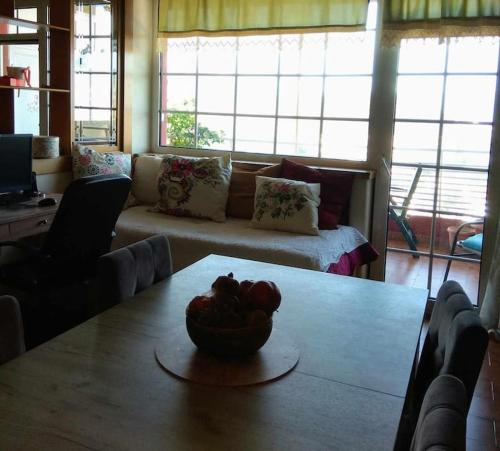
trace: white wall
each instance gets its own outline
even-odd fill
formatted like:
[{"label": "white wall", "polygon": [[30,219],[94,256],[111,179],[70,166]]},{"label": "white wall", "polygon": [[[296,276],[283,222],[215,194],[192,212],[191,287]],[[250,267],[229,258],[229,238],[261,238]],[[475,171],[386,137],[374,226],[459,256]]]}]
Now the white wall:
[{"label": "white wall", "polygon": [[153,44],[153,32],[154,0],[126,0],[125,5],[125,86],[124,90],[125,102],[125,152],[140,153],[151,151],[151,124],[152,116],[151,109],[153,105],[151,93],[153,59],[155,55]]}]

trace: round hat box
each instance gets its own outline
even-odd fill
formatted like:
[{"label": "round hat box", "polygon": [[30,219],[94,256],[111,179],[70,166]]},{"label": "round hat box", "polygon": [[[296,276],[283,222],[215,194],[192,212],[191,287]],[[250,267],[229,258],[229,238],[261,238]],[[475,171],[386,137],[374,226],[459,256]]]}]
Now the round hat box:
[{"label": "round hat box", "polygon": [[55,136],[34,136],[32,143],[32,154],[33,158],[57,158],[59,155],[59,137]]}]

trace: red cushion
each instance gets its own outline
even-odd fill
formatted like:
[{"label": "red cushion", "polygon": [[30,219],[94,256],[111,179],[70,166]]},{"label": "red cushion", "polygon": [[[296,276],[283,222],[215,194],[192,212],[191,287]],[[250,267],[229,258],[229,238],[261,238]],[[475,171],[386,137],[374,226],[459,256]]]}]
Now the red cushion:
[{"label": "red cushion", "polygon": [[338,224],[348,224],[349,205],[354,177],[354,173],[339,171],[330,171],[318,169],[314,169],[302,164],[297,163],[283,158],[282,162],[281,177],[287,179],[303,181],[307,183],[321,183],[321,203],[319,207],[319,228],[329,230],[337,228]]}]

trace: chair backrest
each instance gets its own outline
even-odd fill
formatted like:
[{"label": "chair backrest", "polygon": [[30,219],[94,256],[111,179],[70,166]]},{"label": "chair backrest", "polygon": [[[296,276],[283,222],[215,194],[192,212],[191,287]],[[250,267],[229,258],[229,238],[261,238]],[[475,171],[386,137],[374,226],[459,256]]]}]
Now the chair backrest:
[{"label": "chair backrest", "polygon": [[410,448],[410,451],[466,451],[466,438],[467,396],[463,383],[456,377],[449,375],[441,375],[433,381],[426,392]]},{"label": "chair backrest", "polygon": [[98,269],[100,309],[106,308],[122,301],[127,298],[168,277],[172,274],[172,264],[170,246],[167,238],[162,235],[157,235],[101,256],[98,262]]},{"label": "chair backrest", "polygon": [[20,307],[18,301],[12,296],[5,295],[0,297],[0,365],[12,359],[25,352],[24,330]]},{"label": "chair backrest", "polygon": [[73,181],[65,191],[53,222],[41,250],[50,256],[54,263],[67,267],[71,266],[71,270],[84,272],[95,271],[95,267],[98,257],[109,252],[115,225],[130,190],[131,182],[130,178],[124,175],[103,175],[99,176],[85,177]]},{"label": "chair backrest", "polygon": [[457,377],[464,383],[469,407],[488,343],[488,335],[470,301],[459,284],[453,281],[447,281],[439,290],[417,369],[412,397],[412,415],[414,419],[418,416],[424,395],[432,381],[440,374],[450,374]]}]

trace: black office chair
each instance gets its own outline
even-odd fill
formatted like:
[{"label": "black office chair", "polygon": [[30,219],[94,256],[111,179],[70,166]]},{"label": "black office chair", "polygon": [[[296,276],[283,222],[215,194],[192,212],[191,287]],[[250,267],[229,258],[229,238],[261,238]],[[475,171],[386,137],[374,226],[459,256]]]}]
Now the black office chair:
[{"label": "black office chair", "polygon": [[126,299],[156,283],[171,276],[172,272],[172,263],[169,243],[167,238],[162,235],[156,235],[123,248],[114,251],[100,257],[98,263],[99,306],[97,306],[97,311],[101,311]]},{"label": "black office chair", "polygon": [[14,297],[6,295],[4,296],[0,296],[0,365],[16,357],[25,352],[25,346],[23,324],[19,303]]},{"label": "black office chair", "polygon": [[[109,252],[116,222],[129,193],[131,184],[130,178],[124,175],[103,175],[77,179],[70,184],[65,191],[52,224],[40,248],[33,248],[21,242],[0,242],[0,246],[11,246],[21,249],[25,257],[21,261],[2,266],[0,273],[0,281],[5,291],[15,295],[20,301],[27,333],[27,340],[30,346],[38,344],[39,340],[28,339],[33,328],[39,328],[40,312],[47,313],[50,304],[55,309],[54,305],[61,301],[61,293],[64,293],[63,304],[74,305],[84,302],[85,296],[78,298],[82,291],[77,285],[86,283],[96,275],[98,257]],[[83,314],[80,310],[75,309],[75,316]],[[63,329],[75,324],[66,324]],[[52,331],[52,335],[62,330]]]},{"label": "black office chair", "polygon": [[464,385],[458,378],[448,375],[440,375],[433,381],[426,392],[410,448],[410,451],[466,451],[466,429],[467,405],[467,397]]}]

